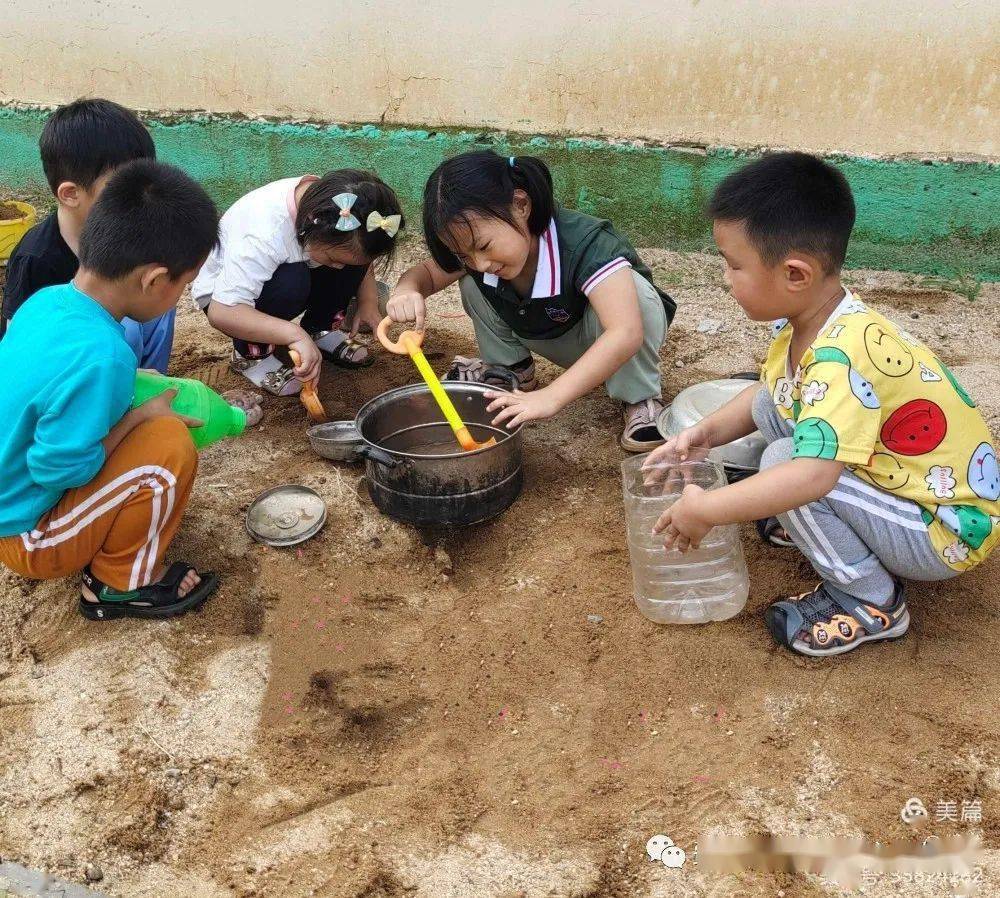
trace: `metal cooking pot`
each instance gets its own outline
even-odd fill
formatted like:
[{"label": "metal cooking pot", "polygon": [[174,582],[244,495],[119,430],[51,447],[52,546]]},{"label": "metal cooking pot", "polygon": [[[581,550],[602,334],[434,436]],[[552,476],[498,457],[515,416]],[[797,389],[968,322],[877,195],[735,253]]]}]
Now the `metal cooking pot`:
[{"label": "metal cooking pot", "polygon": [[426,384],[415,384],[387,391],[364,404],[354,420],[363,442],[358,452],[365,460],[369,493],[376,507],[393,518],[415,525],[465,525],[485,521],[503,512],[518,498],[523,485],[521,428],[510,431],[490,425],[494,415],[486,411],[485,392],[498,389],[482,384],[444,381],[443,385],[477,442],[495,437],[498,444],[471,452],[462,452]]}]

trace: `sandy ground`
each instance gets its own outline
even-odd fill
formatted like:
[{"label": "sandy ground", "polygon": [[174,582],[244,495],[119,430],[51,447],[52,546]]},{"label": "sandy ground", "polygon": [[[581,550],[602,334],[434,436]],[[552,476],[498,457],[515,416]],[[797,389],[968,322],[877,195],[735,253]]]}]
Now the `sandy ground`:
[{"label": "sandy ground", "polygon": [[[311,456],[299,403],[270,401],[260,429],[205,452],[188,516],[171,554],[221,571],[225,585],[200,614],[165,623],[88,624],[76,614],[74,582],[30,583],[3,572],[0,583],[0,855],[82,882],[87,866],[109,896],[326,896],[330,898],[598,896],[821,896],[840,892],[815,874],[707,873],[693,856],[698,837],[719,830],[857,836],[888,842],[913,835],[898,816],[906,799],[920,796],[932,815],[921,835],[980,831],[988,849],[1000,833],[1000,767],[995,709],[1000,683],[1000,643],[994,640],[1000,559],[945,585],[912,587],[913,626],[906,639],[832,660],[811,662],[774,648],[762,624],[762,609],[777,596],[810,588],[814,576],[794,551],[766,549],[744,530],[752,587],[747,610],[729,622],[689,628],[656,626],[637,614],[631,592],[619,485],[618,412],[601,392],[526,433],[526,488],[516,505],[493,523],[456,532],[418,532],[379,515],[366,496],[360,467],[334,465]],[[1000,433],[1000,288],[987,284],[973,302],[900,274],[854,271],[847,279],[874,306],[895,316],[953,366]],[[693,382],[756,366],[765,349],[767,329],[746,322],[725,292],[717,259],[651,250],[645,254],[681,306],[663,355],[667,397]],[[242,516],[256,492],[289,480],[308,484],[325,496],[330,514],[324,531],[299,551],[266,549],[247,538]],[[326,370],[321,394],[334,417],[350,417],[366,397],[414,379],[407,360],[381,356],[362,374]],[[220,388],[237,385],[224,366],[228,344],[189,309],[180,317],[173,373],[204,377]],[[473,348],[470,326],[452,292],[435,304],[427,348],[436,367]],[[666,833],[689,854],[681,870],[649,862],[643,846],[654,833]],[[938,821],[938,801],[978,801],[983,823]],[[951,889],[898,884],[885,877],[865,889],[868,895],[951,895]],[[1000,855],[988,850],[982,860],[983,895],[1000,895]],[[726,322],[717,336],[696,332],[705,317]]]}]

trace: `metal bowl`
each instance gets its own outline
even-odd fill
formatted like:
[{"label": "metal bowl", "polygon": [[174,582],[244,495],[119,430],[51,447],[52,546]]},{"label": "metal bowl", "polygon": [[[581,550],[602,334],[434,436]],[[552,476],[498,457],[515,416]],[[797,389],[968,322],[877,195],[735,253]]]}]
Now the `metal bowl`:
[{"label": "metal bowl", "polygon": [[364,441],[354,421],[345,420],[313,425],[307,432],[311,447],[321,457],[337,461],[351,462],[359,459],[359,451]]},{"label": "metal bowl", "polygon": [[[709,381],[691,386],[677,395],[672,403],[661,412],[656,421],[658,430],[666,438],[676,435],[685,428],[692,426],[717,410],[743,391],[752,387],[752,381],[735,378]],[[723,465],[727,470],[741,472],[753,472],[759,470],[761,456],[767,445],[759,431],[714,449],[708,454],[710,458]]]}]

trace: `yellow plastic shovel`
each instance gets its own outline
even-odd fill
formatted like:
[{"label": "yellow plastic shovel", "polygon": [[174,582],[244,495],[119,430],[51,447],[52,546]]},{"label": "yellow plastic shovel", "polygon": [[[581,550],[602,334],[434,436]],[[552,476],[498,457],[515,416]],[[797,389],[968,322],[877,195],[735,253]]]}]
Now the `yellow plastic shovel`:
[{"label": "yellow plastic shovel", "polygon": [[473,438],[468,428],[462,421],[453,403],[434,372],[422,351],[421,347],[424,337],[424,332],[409,330],[403,331],[396,342],[389,339],[387,331],[392,322],[391,317],[385,317],[377,327],[376,334],[379,340],[386,349],[396,354],[410,356],[423,378],[452,429],[459,444],[464,451],[471,451],[495,445],[497,441],[494,436],[480,443]]}]

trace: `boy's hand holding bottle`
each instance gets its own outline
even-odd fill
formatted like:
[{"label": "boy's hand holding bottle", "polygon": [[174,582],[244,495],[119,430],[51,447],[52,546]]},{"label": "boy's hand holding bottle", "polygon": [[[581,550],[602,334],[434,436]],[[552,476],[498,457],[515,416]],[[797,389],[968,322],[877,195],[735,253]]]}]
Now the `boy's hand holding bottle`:
[{"label": "boy's hand holding bottle", "polygon": [[160,417],[174,417],[180,420],[190,429],[201,427],[204,423],[202,420],[182,414],[174,410],[171,405],[178,393],[178,389],[170,388],[135,407],[134,411],[140,420],[150,420]]},{"label": "boy's hand holding bottle", "polygon": [[700,545],[701,541],[714,524],[706,518],[701,507],[705,490],[691,482],[691,463],[703,460],[714,445],[712,429],[706,418],[672,437],[665,443],[651,452],[643,465],[646,487],[662,483],[665,493],[681,493],[680,497],[660,516],[653,528],[653,533],[664,534],[664,548],[685,552]]}]

